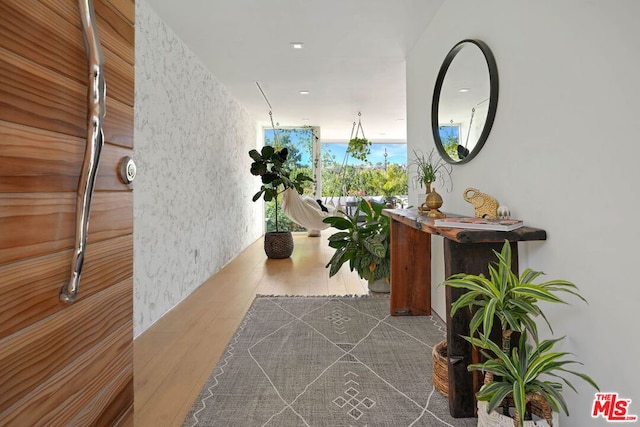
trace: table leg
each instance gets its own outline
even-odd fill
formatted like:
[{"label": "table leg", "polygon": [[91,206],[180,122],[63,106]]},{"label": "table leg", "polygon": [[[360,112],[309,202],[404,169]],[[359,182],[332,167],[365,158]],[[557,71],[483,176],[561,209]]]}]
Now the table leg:
[{"label": "table leg", "polygon": [[[447,286],[446,291],[446,311],[449,388],[448,394],[450,413],[455,418],[476,416],[476,403],[475,394],[482,384],[481,372],[470,373],[467,369],[468,364],[479,362],[479,353],[472,351],[472,345],[460,336],[469,336],[469,324],[473,314],[468,310],[459,310],[452,319],[450,312],[451,304],[467,291]],[[488,264],[497,261],[493,250],[500,252],[504,243],[458,243],[445,238],[444,243],[445,277],[458,273],[483,274],[488,277]],[[518,261],[517,242],[511,242],[513,271],[518,272]]]},{"label": "table leg", "polygon": [[431,235],[392,219],[391,224],[391,281],[390,312],[391,316],[406,315],[431,315]]}]

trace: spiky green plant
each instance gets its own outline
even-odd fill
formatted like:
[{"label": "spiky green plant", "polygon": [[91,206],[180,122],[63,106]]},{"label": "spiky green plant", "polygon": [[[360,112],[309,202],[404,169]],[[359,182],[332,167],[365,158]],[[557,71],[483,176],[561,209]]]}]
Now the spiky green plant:
[{"label": "spiky green plant", "polygon": [[432,183],[439,179],[443,185],[446,181],[451,179],[452,167],[451,165],[446,163],[433,148],[429,152],[427,156],[420,152],[415,150],[413,151],[414,157],[409,163],[409,167],[415,167],[416,178],[420,186],[424,186],[428,187],[428,184]]},{"label": "spiky green plant", "polygon": [[[490,340],[482,338],[465,337],[471,344],[479,348],[487,359],[484,363],[468,365],[468,371],[474,371],[491,372],[494,376],[494,380],[481,388],[476,395],[479,401],[488,401],[487,412],[491,412],[502,403],[507,396],[512,396],[520,427],[524,425],[526,409],[526,393],[540,393],[556,413],[562,410],[567,416],[569,414],[565,399],[562,395],[563,383],[577,392],[572,383],[562,375],[570,374],[582,379],[599,391],[598,385],[586,374],[567,369],[566,366],[572,364],[582,364],[580,361],[563,359],[572,353],[551,351],[553,346],[565,337],[540,342],[534,348],[527,340],[527,332],[523,331],[520,337],[519,345],[513,348],[510,355]],[[550,381],[539,377],[544,374],[562,381]]]},{"label": "spiky green plant", "polygon": [[510,243],[506,240],[500,252],[494,251],[498,261],[489,267],[489,277],[462,273],[453,275],[443,282],[444,285],[468,290],[453,303],[451,309],[451,316],[461,309],[467,307],[475,312],[470,322],[470,333],[472,337],[478,329],[482,336],[488,338],[492,330],[495,318],[499,319],[502,335],[502,351],[509,353],[511,333],[528,331],[531,337],[538,342],[538,332],[534,317],[541,316],[552,332],[550,323],[538,305],[538,301],[567,303],[555,294],[561,291],[574,295],[586,302],[584,298],[578,294],[576,285],[569,281],[556,279],[537,284],[533,282],[544,273],[528,268],[519,276],[512,271],[512,257]]}]

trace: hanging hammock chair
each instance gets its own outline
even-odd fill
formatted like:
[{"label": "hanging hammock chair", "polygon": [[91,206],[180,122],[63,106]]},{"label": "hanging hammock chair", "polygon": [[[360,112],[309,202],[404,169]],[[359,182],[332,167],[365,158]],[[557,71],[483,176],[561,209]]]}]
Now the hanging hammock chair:
[{"label": "hanging hammock chair", "polygon": [[[282,206],[284,214],[298,224],[310,230],[323,230],[329,227],[329,224],[324,223],[322,219],[332,216],[343,214],[344,208],[342,205],[342,199],[345,195],[344,191],[338,197],[338,203],[335,207],[331,197],[326,206],[320,205],[319,201],[309,196],[301,195],[292,189],[286,189],[283,194]],[[369,151],[368,146],[370,143],[366,140],[362,126],[359,118],[358,123],[354,122],[351,134],[350,141],[355,139],[360,141],[361,146],[354,151],[351,147],[346,151],[339,174],[341,182],[346,182],[346,177],[347,165],[349,156],[353,155],[364,161]],[[362,133],[362,138],[359,138],[359,133]],[[359,111],[358,115],[360,118],[361,114]]]},{"label": "hanging hammock chair", "polygon": [[[333,201],[328,202],[326,206],[319,204],[320,201],[305,195],[301,195],[293,189],[286,189],[283,193],[282,207],[285,215],[295,222],[311,231],[323,230],[329,227],[329,224],[324,223],[322,219],[332,216],[343,214],[344,208],[342,205],[342,199],[345,195],[344,189],[338,197],[338,206],[334,205]],[[351,134],[350,142],[355,140],[359,141],[360,146],[355,149],[350,146],[345,155],[339,174],[341,182],[346,182],[347,163],[350,155],[365,161],[367,153],[368,155],[370,142],[365,138],[363,129],[359,118],[358,123],[354,122]],[[271,119],[272,126],[275,135],[275,127]],[[361,131],[363,138],[358,138]],[[361,114],[359,111],[358,115],[360,118]]]},{"label": "hanging hammock chair", "polygon": [[328,228],[330,225],[323,222],[323,219],[338,214],[338,211],[343,209],[340,205],[334,207],[331,201],[324,211],[318,201],[309,196],[301,195],[294,189],[289,188],[284,191],[282,195],[282,206],[284,214],[298,224],[310,230],[322,230]]},{"label": "hanging hammock chair", "polygon": [[[282,208],[285,215],[293,221],[309,230],[309,235],[319,236],[319,230],[323,230],[331,226],[322,221],[329,216],[340,215],[344,208],[341,203],[341,197],[339,197],[337,206],[330,200],[326,206],[320,203],[321,201],[306,195],[301,195],[295,189],[289,188],[282,193]],[[274,133],[274,141],[278,143],[278,137],[275,123],[274,123],[272,111],[270,110],[269,115],[272,129]],[[347,151],[340,173],[340,177],[344,180],[347,160],[349,155]],[[256,84],[270,109],[272,108],[270,103],[258,82]],[[358,132],[362,130],[362,138],[366,141],[364,138],[364,131],[359,119],[358,128],[355,133],[355,139],[358,138]],[[354,138],[353,134],[357,124],[354,121],[353,125],[351,138]],[[358,116],[362,115],[358,112]]]}]

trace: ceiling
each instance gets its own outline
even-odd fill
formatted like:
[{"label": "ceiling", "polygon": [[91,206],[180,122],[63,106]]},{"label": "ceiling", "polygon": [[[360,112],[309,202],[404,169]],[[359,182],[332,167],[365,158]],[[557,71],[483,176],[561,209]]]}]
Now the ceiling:
[{"label": "ceiling", "polygon": [[[365,136],[372,141],[406,141],[405,57],[445,0],[146,0],[154,10],[208,67],[215,76],[262,126],[270,126],[269,111],[280,126],[320,126],[322,140],[348,140],[359,112]],[[291,42],[304,42],[304,49],[292,49]],[[258,82],[271,106],[267,104],[256,83]],[[311,93],[301,96],[303,90]]]}]

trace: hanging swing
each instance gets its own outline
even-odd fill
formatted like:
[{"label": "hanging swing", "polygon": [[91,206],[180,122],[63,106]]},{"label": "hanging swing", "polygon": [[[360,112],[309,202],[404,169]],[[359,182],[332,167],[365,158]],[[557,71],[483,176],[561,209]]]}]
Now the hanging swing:
[{"label": "hanging swing", "polygon": [[[299,194],[295,189],[289,188],[282,193],[282,209],[285,215],[293,221],[309,230],[309,236],[320,234],[312,232],[316,230],[322,230],[328,228],[330,225],[323,222],[324,218],[335,215],[341,206],[336,207],[331,204],[328,206],[323,206],[320,200],[315,200],[309,196]],[[278,134],[271,109],[269,115],[274,137],[274,145],[279,146]],[[258,86],[270,107],[270,105],[259,85]]]},{"label": "hanging swing", "polygon": [[[296,223],[308,229],[309,236],[318,236],[320,231],[331,226],[323,222],[325,218],[337,214],[341,207],[340,205],[334,207],[333,203],[328,203],[328,206],[324,206],[320,200],[316,200],[309,196],[300,194],[294,189],[288,188],[282,194],[282,208],[285,215]],[[270,110],[269,114],[274,135],[274,142],[277,142],[277,132],[273,120],[272,113]]]},{"label": "hanging swing", "polygon": [[[283,192],[282,207],[285,215],[298,224],[310,230],[322,230],[330,227],[330,225],[323,222],[325,218],[336,215],[341,208],[340,206],[326,206],[322,205],[316,200],[309,196],[301,195],[292,189],[288,189]],[[326,210],[322,210],[323,206]]]}]

